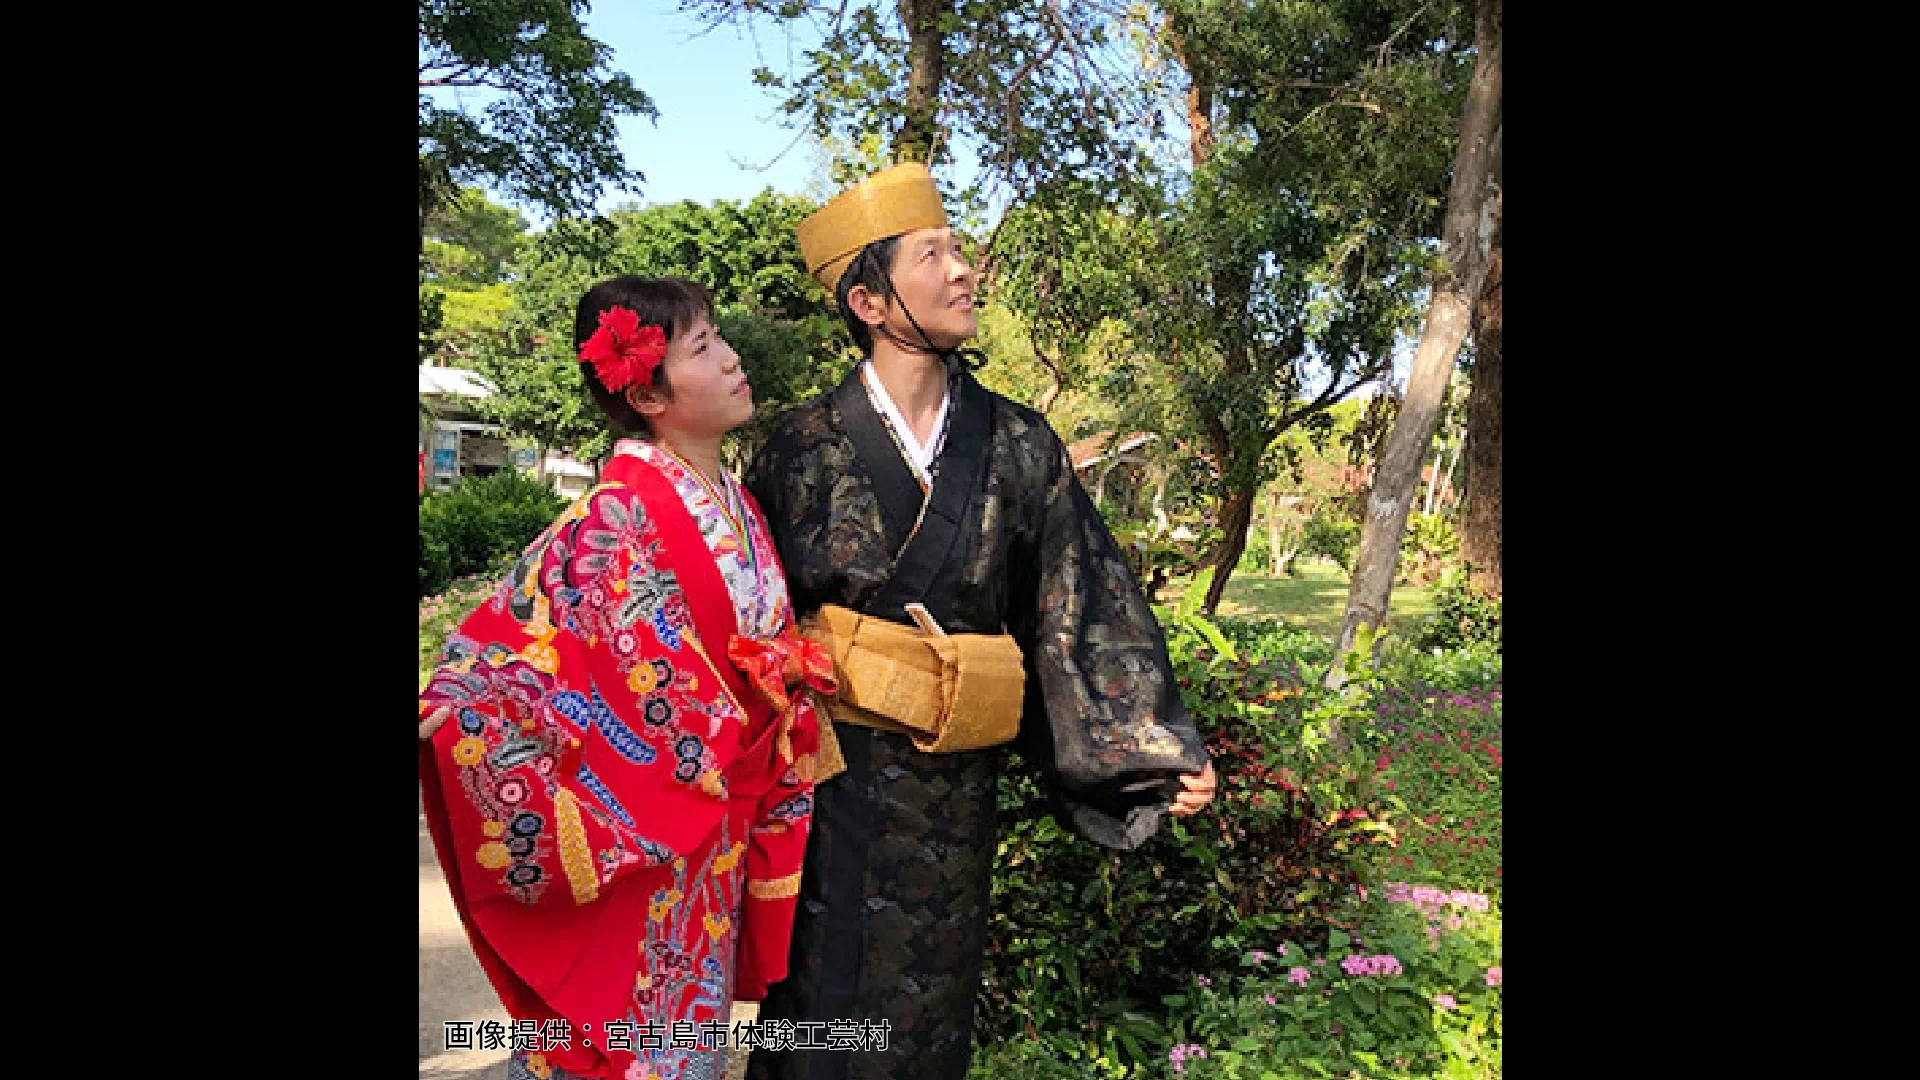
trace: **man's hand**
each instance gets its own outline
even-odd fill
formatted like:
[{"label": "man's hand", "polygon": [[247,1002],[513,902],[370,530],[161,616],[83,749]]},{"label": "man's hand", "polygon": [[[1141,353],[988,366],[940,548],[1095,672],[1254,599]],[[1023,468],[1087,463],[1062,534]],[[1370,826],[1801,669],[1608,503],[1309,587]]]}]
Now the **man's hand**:
[{"label": "man's hand", "polygon": [[418,737],[420,741],[427,741],[452,713],[452,705],[442,705],[420,723]]},{"label": "man's hand", "polygon": [[1180,778],[1185,790],[1179,793],[1169,808],[1174,816],[1191,816],[1205,807],[1214,796],[1217,781],[1210,761],[1200,774],[1183,774]]}]

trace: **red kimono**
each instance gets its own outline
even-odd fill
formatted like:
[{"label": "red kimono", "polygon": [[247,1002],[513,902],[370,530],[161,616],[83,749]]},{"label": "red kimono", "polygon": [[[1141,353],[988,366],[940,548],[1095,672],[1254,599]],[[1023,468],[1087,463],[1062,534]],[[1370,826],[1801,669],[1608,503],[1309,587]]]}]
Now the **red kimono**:
[{"label": "red kimono", "polygon": [[[675,1080],[713,1073],[715,1023],[726,1026],[732,999],[757,1001],[783,976],[810,814],[818,722],[809,688],[831,691],[831,661],[794,631],[781,570],[759,509],[731,478],[717,492],[686,464],[653,444],[625,441],[592,489],[526,550],[501,588],[460,625],[420,700],[421,719],[444,710],[445,720],[419,753],[424,803],[437,854],[478,959],[515,1021],[537,1021],[547,1038],[526,1061],[536,1075]],[[608,1022],[635,1025],[627,1049],[609,1048]],[[676,1020],[707,1036],[698,1046],[671,1037]],[[649,1023],[666,1028],[666,1038],[648,1039]]]}]

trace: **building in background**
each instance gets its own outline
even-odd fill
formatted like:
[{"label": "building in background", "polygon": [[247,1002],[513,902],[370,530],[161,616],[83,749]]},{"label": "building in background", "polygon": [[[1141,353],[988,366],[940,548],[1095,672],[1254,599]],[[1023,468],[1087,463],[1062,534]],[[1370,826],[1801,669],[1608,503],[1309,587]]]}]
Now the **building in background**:
[{"label": "building in background", "polygon": [[479,375],[461,368],[424,365],[419,366],[420,449],[424,457],[423,490],[445,490],[464,477],[485,476],[511,466],[546,479],[557,493],[572,500],[587,492],[596,474],[591,464],[580,462],[563,453],[549,450],[543,464],[534,448],[511,448],[500,426],[476,413],[472,403],[489,395],[493,388]]}]

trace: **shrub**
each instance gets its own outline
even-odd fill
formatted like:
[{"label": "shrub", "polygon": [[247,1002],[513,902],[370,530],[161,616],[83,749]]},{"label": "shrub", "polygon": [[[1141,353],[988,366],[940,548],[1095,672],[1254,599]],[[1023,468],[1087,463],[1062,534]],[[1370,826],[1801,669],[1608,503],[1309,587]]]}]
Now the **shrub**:
[{"label": "shrub", "polygon": [[441,594],[421,598],[419,605],[419,646],[420,686],[424,688],[434,665],[440,660],[448,635],[499,586],[515,560],[515,554],[500,555],[487,571],[452,581]]},{"label": "shrub", "polygon": [[1415,582],[1426,584],[1434,582],[1457,563],[1461,541],[1451,519],[1439,514],[1413,513],[1409,518],[1403,534],[1399,563],[1399,576],[1402,583]]},{"label": "shrub", "polygon": [[1484,688],[1498,689],[1502,679],[1502,654],[1497,644],[1483,641],[1472,642],[1450,649],[1389,637],[1381,650],[1381,670],[1383,683],[1397,687],[1431,687],[1453,692]]},{"label": "shrub", "polygon": [[1177,611],[1160,613],[1183,697],[1212,755],[1221,788],[1207,814],[1169,819],[1155,838],[1134,853],[1112,853],[1064,831],[1051,816],[1032,772],[1013,758],[1000,780],[1002,827],[979,1015],[983,1043],[1023,1037],[1124,1076],[1126,1068],[1156,1060],[1166,1032],[1156,1003],[1276,935],[1323,944],[1336,926],[1352,926],[1361,891],[1371,879],[1370,850],[1392,836],[1369,784],[1375,743],[1371,737],[1340,747],[1328,736],[1335,717],[1372,709],[1364,683],[1335,695],[1320,688],[1316,677],[1332,653],[1325,639],[1267,621],[1202,619],[1190,610],[1206,587],[1204,571]]},{"label": "shrub", "polygon": [[545,529],[566,505],[566,500],[538,481],[514,469],[504,469],[488,476],[464,479],[449,491],[424,494],[419,500],[420,562],[420,597],[425,597],[443,590],[452,579],[489,571],[499,556],[519,553]]},{"label": "shrub", "polygon": [[1502,1012],[1501,925],[1497,903],[1483,894],[1392,884],[1372,897],[1357,933],[1334,932],[1323,949],[1288,940],[1243,955],[1236,972],[1196,978],[1193,987],[1165,999],[1179,1013],[1159,1075],[1189,1080],[1366,1076],[1394,1080],[1414,1077],[1495,1078],[1501,1075]]},{"label": "shrub", "polygon": [[1385,858],[1387,872],[1409,880],[1500,893],[1502,873],[1503,816],[1501,799],[1503,760],[1502,695],[1497,683],[1454,690],[1421,684],[1387,688],[1381,693],[1375,725],[1385,738],[1377,763],[1383,771],[1383,801],[1397,812],[1399,846]]},{"label": "shrub", "polygon": [[1323,504],[1315,510],[1303,529],[1300,545],[1300,555],[1324,557],[1336,563],[1344,570],[1351,571],[1353,559],[1360,535],[1360,525],[1331,505]]},{"label": "shrub", "polygon": [[1497,653],[1501,643],[1502,603],[1500,599],[1482,596],[1469,584],[1464,568],[1448,573],[1434,591],[1435,613],[1424,620],[1413,638],[1415,646],[1426,649],[1455,649],[1475,643],[1490,645]]}]

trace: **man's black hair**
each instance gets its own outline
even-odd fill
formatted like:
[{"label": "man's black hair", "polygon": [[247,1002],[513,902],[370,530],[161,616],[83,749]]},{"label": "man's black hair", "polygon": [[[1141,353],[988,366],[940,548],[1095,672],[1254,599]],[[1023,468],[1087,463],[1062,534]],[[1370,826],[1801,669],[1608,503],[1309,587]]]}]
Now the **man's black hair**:
[{"label": "man's black hair", "polygon": [[903,233],[870,243],[854,258],[842,275],[836,291],[836,301],[855,343],[870,358],[873,351],[872,328],[850,310],[848,299],[851,288],[863,284],[872,294],[884,300],[892,297],[889,276]]}]

